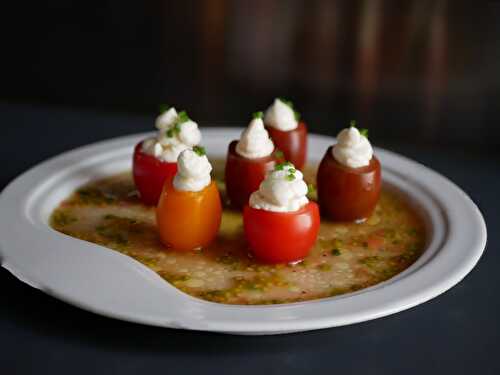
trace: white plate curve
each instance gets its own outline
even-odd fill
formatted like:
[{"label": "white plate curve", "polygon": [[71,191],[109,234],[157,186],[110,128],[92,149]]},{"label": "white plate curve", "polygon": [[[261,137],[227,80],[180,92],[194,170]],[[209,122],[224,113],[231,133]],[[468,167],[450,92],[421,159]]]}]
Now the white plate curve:
[{"label": "white plate curve", "polygon": [[[277,334],[317,329],[351,324],[381,317],[415,306],[439,295],[455,285],[469,273],[478,261],[486,245],[486,225],[478,208],[462,190],[443,176],[418,163],[387,150],[379,149],[374,150],[382,163],[384,184],[390,185],[405,193],[425,217],[429,237],[424,254],[408,269],[385,282],[357,292],[325,299],[280,305],[262,306],[225,305],[201,300],[187,295],[167,283],[154,272],[131,258],[98,245],[72,238],[57,232],[49,227],[48,220],[53,209],[78,186],[93,179],[130,169],[133,146],[151,133],[144,133],[100,142],[69,151],[35,166],[11,182],[0,195],[0,257],[2,265],[22,281],[55,297],[84,309],[109,317],[156,326],[238,334]],[[239,137],[241,128],[205,128],[203,132],[203,143],[210,157],[224,157],[230,141]],[[318,162],[334,138],[311,134],[309,138],[309,161]]]}]

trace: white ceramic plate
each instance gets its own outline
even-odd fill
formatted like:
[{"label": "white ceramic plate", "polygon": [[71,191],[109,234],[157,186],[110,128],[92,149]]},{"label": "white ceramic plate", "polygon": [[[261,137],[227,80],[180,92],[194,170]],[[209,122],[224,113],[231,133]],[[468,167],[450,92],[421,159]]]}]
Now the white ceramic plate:
[{"label": "white ceramic plate", "polygon": [[[430,236],[424,254],[408,269],[388,281],[354,293],[314,301],[270,306],[243,306],[212,303],[189,296],[167,283],[154,272],[129,257],[101,246],[66,236],[50,228],[47,222],[51,211],[77,187],[93,179],[130,169],[133,145],[151,134],[140,134],[97,143],[68,152],[40,164],[14,180],[0,195],[0,254],[3,266],[24,282],[64,301],[90,311],[110,317],[157,326],[241,334],[273,334],[301,331],[345,325],[386,316],[419,304],[439,295],[459,282],[474,266],[483,252],[486,242],[486,226],[479,210],[463,191],[441,175],[415,162],[391,152],[377,148],[376,153],[382,164],[384,183],[395,187],[405,193],[424,216]],[[239,137],[241,129],[212,128],[204,130],[204,143],[210,157],[224,157],[228,142]],[[309,137],[309,161],[318,162],[334,138],[315,135]]]}]

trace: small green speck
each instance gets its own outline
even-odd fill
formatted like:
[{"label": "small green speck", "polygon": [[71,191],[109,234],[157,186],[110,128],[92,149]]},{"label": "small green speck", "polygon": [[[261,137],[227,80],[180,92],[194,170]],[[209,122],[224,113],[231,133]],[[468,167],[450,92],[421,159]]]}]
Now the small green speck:
[{"label": "small green speck", "polygon": [[338,249],[336,248],[332,250],[331,253],[334,256],[339,256],[341,255],[341,251]]},{"label": "small green speck", "polygon": [[195,146],[194,145],[193,150],[197,155],[201,157],[202,156],[206,155],[206,151],[204,147],[200,146]]},{"label": "small green speck", "polygon": [[257,111],[252,114],[253,119],[262,119],[264,115],[262,111]]},{"label": "small green speck", "polygon": [[167,104],[160,104],[158,108],[160,113],[161,114],[166,112],[172,107]]}]

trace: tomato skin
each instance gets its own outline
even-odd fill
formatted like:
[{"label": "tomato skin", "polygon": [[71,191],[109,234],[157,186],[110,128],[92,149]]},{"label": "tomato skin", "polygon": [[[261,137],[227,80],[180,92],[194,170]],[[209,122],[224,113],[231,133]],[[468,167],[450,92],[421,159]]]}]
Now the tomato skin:
[{"label": "tomato skin", "polygon": [[327,151],[320,164],[317,176],[317,183],[318,201],[320,205],[322,214],[335,221],[353,221],[366,219],[371,215],[380,197],[381,183],[381,165],[377,158],[373,156],[368,166],[359,168],[350,168],[342,165],[332,156],[332,145]]},{"label": "tomato skin", "polygon": [[196,192],[175,190],[173,184],[165,183],[156,212],[157,225],[161,242],[166,246],[175,250],[188,251],[196,248],[208,246],[215,238],[220,227],[222,212],[222,207],[219,192],[216,184],[213,180],[209,185],[202,190]]},{"label": "tomato skin", "polygon": [[276,147],[283,152],[286,160],[292,162],[297,169],[302,169],[305,164],[307,156],[307,125],[303,122],[299,122],[297,128],[289,131],[282,131],[269,126],[265,126]]},{"label": "tomato skin", "polygon": [[250,195],[255,191],[259,189],[260,184],[264,179],[268,171],[273,169],[276,163],[273,154],[265,157],[254,159],[249,159],[239,155],[236,151],[236,146],[238,142],[235,140],[230,143],[226,160],[225,173],[225,179],[226,191],[232,206],[236,208],[241,209],[248,203]]},{"label": "tomato skin", "polygon": [[310,250],[314,245],[319,231],[320,221],[319,207],[315,202],[310,202],[299,210],[294,212],[275,212],[252,208],[248,205],[244,207],[243,216],[244,228],[245,236],[255,257],[260,260],[267,263],[284,263],[298,261],[306,257]]},{"label": "tomato skin", "polygon": [[133,175],[135,184],[139,193],[140,198],[143,203],[147,205],[152,205],[156,206],[159,200],[165,181],[171,181],[177,172],[177,163],[164,162],[149,154],[142,151],[142,142],[141,142],[135,146],[133,157]]}]

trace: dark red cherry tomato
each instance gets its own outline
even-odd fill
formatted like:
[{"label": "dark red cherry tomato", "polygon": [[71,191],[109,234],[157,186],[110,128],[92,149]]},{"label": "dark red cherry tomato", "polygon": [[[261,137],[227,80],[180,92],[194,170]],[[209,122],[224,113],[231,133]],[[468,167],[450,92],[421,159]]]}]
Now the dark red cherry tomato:
[{"label": "dark red cherry tomato", "polygon": [[320,221],[320,217],[318,205],[314,202],[310,202],[297,211],[291,212],[276,212],[253,208],[247,205],[244,209],[243,216],[244,228],[245,236],[253,253],[257,259],[267,263],[281,263],[298,261],[306,257],[310,250],[314,245],[319,231]]},{"label": "dark red cherry tomato", "polygon": [[377,158],[373,156],[368,166],[357,168],[349,168],[339,163],[332,155],[332,146],[327,151],[319,166],[317,177],[317,183],[318,201],[320,205],[322,214],[336,221],[353,221],[365,219],[371,215],[379,199],[381,187],[381,165]]},{"label": "dark red cherry tomato", "polygon": [[268,126],[266,128],[277,149],[282,151],[286,160],[292,162],[297,169],[302,169],[305,164],[307,156],[307,127],[304,122],[299,122],[298,126],[296,129],[288,131],[282,131],[272,127]]},{"label": "dark red cherry tomato", "polygon": [[268,171],[273,169],[275,165],[275,160],[273,154],[262,158],[250,159],[243,157],[236,152],[236,146],[238,142],[236,140],[231,142],[228,148],[225,171],[225,178],[226,192],[233,207],[241,209],[247,204],[250,196],[253,192],[259,189],[260,184],[264,179]]},{"label": "dark red cherry tomato", "polygon": [[134,148],[133,163],[133,175],[135,184],[142,202],[147,205],[152,205],[156,206],[159,200],[165,181],[171,181],[177,172],[177,163],[164,162],[149,154],[142,151],[142,141]]}]

